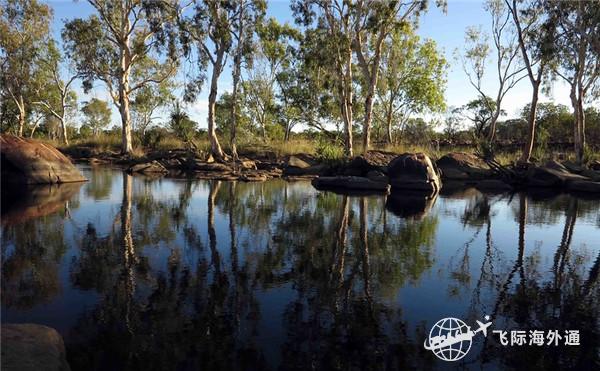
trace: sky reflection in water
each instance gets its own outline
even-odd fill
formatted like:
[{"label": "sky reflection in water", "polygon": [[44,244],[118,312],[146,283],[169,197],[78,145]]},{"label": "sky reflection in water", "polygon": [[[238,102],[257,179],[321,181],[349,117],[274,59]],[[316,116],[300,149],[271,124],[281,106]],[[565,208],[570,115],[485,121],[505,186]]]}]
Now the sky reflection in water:
[{"label": "sky reflection in water", "polygon": [[565,195],[486,195],[472,189],[446,193],[430,199],[416,195],[355,197],[317,191],[307,182],[232,183],[131,177],[118,170],[83,168],[90,183],[40,188],[26,195],[2,194],[2,322],[35,322],[55,327],[64,337],[72,370],[131,369],[433,369],[458,366],[440,361],[422,346],[431,326],[441,318],[453,316],[472,324],[490,314],[494,329],[580,329],[580,347],[502,347],[493,336],[475,338],[472,350],[458,365],[476,369],[526,367],[534,362],[542,368],[574,367],[579,369],[598,366],[600,347],[600,244],[600,200],[588,200]]}]

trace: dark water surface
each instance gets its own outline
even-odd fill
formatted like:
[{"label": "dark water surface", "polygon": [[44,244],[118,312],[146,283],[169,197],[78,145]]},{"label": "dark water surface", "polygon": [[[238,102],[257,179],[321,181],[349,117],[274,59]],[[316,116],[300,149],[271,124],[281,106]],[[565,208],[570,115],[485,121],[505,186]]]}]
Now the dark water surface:
[{"label": "dark water surface", "polygon": [[[2,322],[35,322],[55,327],[64,337],[72,370],[300,369],[427,369],[450,368],[494,369],[498,368],[597,369],[600,356],[600,201],[564,195],[484,194],[472,189],[444,193],[432,199],[415,196],[347,196],[315,190],[308,182],[273,181],[257,183],[155,179],[125,175],[120,170],[82,168],[90,182],[18,193],[2,190]],[[486,337],[478,333],[466,358],[448,364],[423,347],[432,326],[443,317],[458,317],[474,328],[488,314],[493,322]],[[502,346],[493,330],[580,330],[580,346]]]}]

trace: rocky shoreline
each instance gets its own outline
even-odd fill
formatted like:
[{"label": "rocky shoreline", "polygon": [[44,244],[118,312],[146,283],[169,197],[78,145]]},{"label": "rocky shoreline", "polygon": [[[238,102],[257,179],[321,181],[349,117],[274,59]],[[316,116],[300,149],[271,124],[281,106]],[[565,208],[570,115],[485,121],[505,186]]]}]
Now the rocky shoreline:
[{"label": "rocky shoreline", "polygon": [[491,191],[506,191],[541,188],[600,195],[600,162],[596,161],[587,168],[568,161],[561,162],[553,160],[541,165],[516,166],[504,167],[492,161],[485,161],[472,154],[460,152],[449,153],[434,161],[423,153],[407,153],[399,154],[381,151],[372,151],[356,156],[349,161],[323,162],[308,154],[278,156],[271,152],[258,155],[241,156],[236,162],[219,162],[208,155],[182,149],[150,152],[142,158],[125,157],[113,152],[96,152],[88,148],[72,148],[62,154],[52,147],[40,142],[2,135],[2,163],[3,181],[23,181],[28,184],[59,183],[85,180],[70,162],[86,163],[92,166],[120,166],[132,174],[142,174],[153,177],[167,176],[181,178],[227,180],[253,182],[279,178],[290,180],[312,180],[312,184],[319,189],[382,193],[406,191],[430,194],[437,193],[448,183],[454,183],[451,187],[471,187]]},{"label": "rocky shoreline", "polygon": [[104,153],[93,155],[85,152],[67,153],[75,162],[86,163],[94,166],[110,164],[122,166],[130,173],[156,177],[165,176],[181,178],[251,181],[264,181],[276,178],[291,180],[311,180],[315,188],[348,191],[387,193],[393,189],[431,193],[437,192],[447,183],[462,184],[466,187],[473,186],[481,190],[498,191],[543,188],[596,194],[600,194],[600,162],[593,163],[590,168],[579,166],[568,161],[550,161],[543,165],[533,165],[517,168],[495,169],[473,154],[458,152],[446,154],[435,162],[423,153],[410,153],[398,154],[380,151],[370,151],[366,154],[359,155],[344,163],[322,164],[313,155],[301,154],[279,157],[272,153],[256,156],[241,157],[237,162],[218,162],[210,157],[206,158],[184,150],[152,152],[142,159],[126,159],[115,153]]}]

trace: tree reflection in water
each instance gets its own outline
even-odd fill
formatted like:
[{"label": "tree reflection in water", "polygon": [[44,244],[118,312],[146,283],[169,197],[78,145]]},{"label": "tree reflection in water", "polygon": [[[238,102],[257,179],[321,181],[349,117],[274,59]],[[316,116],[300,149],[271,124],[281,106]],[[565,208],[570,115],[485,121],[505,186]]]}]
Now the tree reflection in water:
[{"label": "tree reflection in water", "polygon": [[[71,212],[76,216],[66,220],[64,210],[16,225],[2,226],[2,307],[18,310],[40,306],[61,295],[61,284],[96,295],[92,305],[71,310],[78,320],[65,334],[69,360],[73,369],[373,369],[436,368],[440,362],[421,345],[436,320],[424,312],[414,320],[417,303],[401,299],[404,290],[440,286],[447,302],[464,301],[463,312],[454,314],[468,321],[490,313],[498,329],[581,329],[582,345],[550,353],[547,348],[503,348],[491,336],[464,362],[515,367],[534,362],[548,368],[559,365],[581,368],[598,361],[598,334],[600,250],[573,243],[582,219],[587,225],[598,209],[598,202],[561,196],[536,201],[525,195],[488,195],[476,192],[460,195],[430,195],[352,196],[316,191],[307,183],[268,182],[254,183],[151,180],[117,173],[104,176],[83,188]],[[537,226],[552,226],[563,232],[551,251],[541,250],[527,234]],[[111,216],[98,221],[77,212],[89,211],[87,200],[106,202],[114,195],[122,195]],[[445,256],[449,241],[438,242],[445,223],[452,227],[457,249]],[[515,246],[495,227],[514,230]],[[63,265],[68,266],[68,281],[62,282],[58,272]],[[501,219],[513,209],[515,222]],[[66,228],[64,223],[81,223],[77,228]]]}]

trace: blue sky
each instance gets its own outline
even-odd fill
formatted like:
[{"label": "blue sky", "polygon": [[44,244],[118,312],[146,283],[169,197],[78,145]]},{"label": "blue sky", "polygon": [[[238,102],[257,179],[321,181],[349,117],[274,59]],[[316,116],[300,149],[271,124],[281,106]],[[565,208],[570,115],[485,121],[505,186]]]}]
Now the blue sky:
[{"label": "blue sky", "polygon": [[[429,11],[420,18],[418,33],[424,38],[429,38],[435,40],[439,48],[445,55],[450,65],[447,76],[446,101],[449,106],[459,106],[476,97],[476,91],[470,86],[460,63],[454,59],[453,54],[455,49],[463,48],[464,34],[466,27],[481,25],[485,31],[490,27],[490,16],[483,10],[482,1],[466,0],[457,1],[449,0],[446,15],[431,2]],[[54,0],[46,2],[52,7],[54,12],[53,31],[56,39],[60,41],[60,33],[65,21],[75,18],[85,18],[93,13],[93,8],[85,1]],[[503,107],[507,113],[507,117],[513,117],[518,115],[521,108],[530,101],[531,93],[531,85],[527,79],[523,79],[516,87],[507,94],[503,103]],[[268,15],[276,18],[281,22],[293,22],[288,0],[270,0],[268,4]],[[191,117],[199,123],[200,127],[206,127],[207,102],[208,90],[204,89],[195,103],[188,107]],[[552,101],[570,106],[567,86],[562,82],[555,83],[550,96],[543,96],[541,101]],[[79,99],[84,101],[92,97],[108,99],[106,92],[101,83],[97,83],[95,89],[87,96],[78,88]],[[495,95],[496,83],[491,64],[484,83],[485,91],[490,95]],[[219,94],[231,89],[231,69],[226,69],[221,76]],[[113,121],[116,125],[119,120],[117,111],[113,109]],[[488,63],[493,64],[493,58]]]}]

